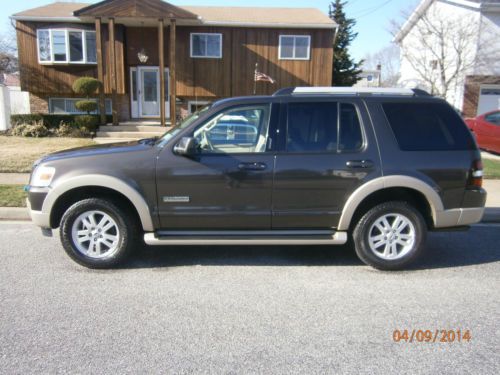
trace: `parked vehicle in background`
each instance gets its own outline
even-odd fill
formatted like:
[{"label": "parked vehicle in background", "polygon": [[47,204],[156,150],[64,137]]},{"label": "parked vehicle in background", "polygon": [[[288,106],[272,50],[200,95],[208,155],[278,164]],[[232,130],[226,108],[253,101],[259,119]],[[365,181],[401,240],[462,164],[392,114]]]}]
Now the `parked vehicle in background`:
[{"label": "parked vehicle in background", "polygon": [[47,156],[35,163],[28,190],[31,218],[48,234],[58,227],[65,251],[77,262],[88,267],[101,268],[114,266],[134,250],[139,237],[148,245],[343,245],[351,239],[360,260],[374,267],[387,270],[401,269],[412,263],[425,251],[426,231],[464,228],[481,220],[487,193],[482,188],[482,164],[479,150],[461,117],[445,101],[418,90],[304,87],[283,89],[270,96],[254,96],[219,100],[192,116],[160,138],[65,151]]},{"label": "parked vehicle in background", "polygon": [[497,153],[500,153],[500,110],[495,110],[473,118],[469,118],[464,121],[475,136],[479,148]]}]

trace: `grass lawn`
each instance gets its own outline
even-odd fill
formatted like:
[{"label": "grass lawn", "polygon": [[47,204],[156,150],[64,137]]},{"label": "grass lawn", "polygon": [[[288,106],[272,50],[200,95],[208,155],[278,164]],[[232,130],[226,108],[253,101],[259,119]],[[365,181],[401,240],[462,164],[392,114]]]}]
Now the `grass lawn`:
[{"label": "grass lawn", "polygon": [[33,138],[5,136],[0,136],[0,173],[4,173],[11,172],[15,173],[30,172],[33,162],[42,156],[46,154],[65,149],[96,144],[92,140],[83,138]]},{"label": "grass lawn", "polygon": [[500,161],[488,159],[483,159],[484,172],[484,176],[485,178],[496,179],[500,179]]},{"label": "grass lawn", "polygon": [[23,185],[0,185],[0,207],[26,207],[25,199],[27,195],[23,190]]}]

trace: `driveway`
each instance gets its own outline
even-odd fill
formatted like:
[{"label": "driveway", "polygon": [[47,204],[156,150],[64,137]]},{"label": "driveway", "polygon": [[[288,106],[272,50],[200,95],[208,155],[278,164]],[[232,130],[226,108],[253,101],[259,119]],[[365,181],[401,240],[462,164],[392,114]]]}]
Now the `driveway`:
[{"label": "driveway", "polygon": [[[142,249],[122,270],[92,271],[76,265],[65,256],[57,238],[43,238],[38,229],[27,223],[0,223],[0,310],[0,373],[243,373],[400,374],[459,373],[500,374],[500,341],[498,325],[500,317],[500,225],[477,225],[468,232],[430,234],[427,257],[412,271],[385,273],[363,266],[349,249],[324,247],[238,247],[216,248],[190,247]],[[393,342],[394,329],[471,330],[470,342],[439,343]]]}]

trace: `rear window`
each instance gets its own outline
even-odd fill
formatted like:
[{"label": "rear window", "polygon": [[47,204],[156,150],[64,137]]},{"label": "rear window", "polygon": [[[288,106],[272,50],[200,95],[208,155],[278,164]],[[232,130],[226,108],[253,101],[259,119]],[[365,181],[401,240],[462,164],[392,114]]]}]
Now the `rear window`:
[{"label": "rear window", "polygon": [[449,106],[443,103],[384,103],[382,106],[391,127],[394,133],[400,148],[405,151],[461,150],[472,149],[476,147],[469,131],[458,114]]}]

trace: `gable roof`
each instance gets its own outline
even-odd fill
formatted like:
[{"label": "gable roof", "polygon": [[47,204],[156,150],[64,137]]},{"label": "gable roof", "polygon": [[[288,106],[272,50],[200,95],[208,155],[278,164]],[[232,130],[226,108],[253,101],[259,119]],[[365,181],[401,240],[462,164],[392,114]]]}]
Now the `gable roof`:
[{"label": "gable roof", "polygon": [[104,1],[84,7],[73,12],[73,15],[79,17],[87,16],[120,17],[150,17],[157,18],[161,15],[168,15],[169,18],[188,19],[197,19],[196,15],[186,10],[168,3],[161,0],[104,0]]},{"label": "gable roof", "polygon": [[[422,16],[435,1],[441,1],[439,0],[421,0],[413,12],[405,22],[395,36],[393,40],[394,42],[398,43],[402,41]],[[445,0],[446,3],[479,11],[483,10],[487,11],[496,10],[500,10],[500,0]]]},{"label": "gable roof", "polygon": [[[169,17],[169,13],[177,14],[183,14],[190,17],[183,17],[183,19],[196,21],[198,25],[248,27],[276,27],[299,28],[333,29],[337,27],[336,23],[320,10],[313,8],[287,8],[204,6],[175,6],[159,0],[107,0],[96,4],[82,3],[55,2],[41,7],[31,9],[14,14],[12,18],[17,20],[40,21],[81,21],[81,18],[98,16],[109,17],[152,17],[157,18],[162,15]],[[128,12],[123,11],[126,7]],[[118,7],[115,3],[120,3]]]},{"label": "gable roof", "polygon": [[231,25],[231,23],[248,26],[259,24],[279,26],[280,24],[302,26],[317,26],[334,27],[337,25],[325,14],[315,8],[286,8],[264,7],[228,7],[206,6],[184,6],[183,8],[199,15],[204,23],[210,25]]}]

